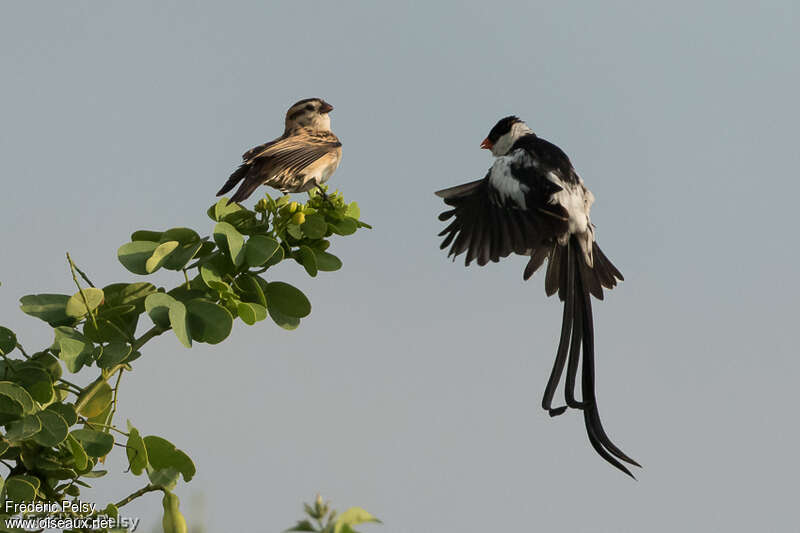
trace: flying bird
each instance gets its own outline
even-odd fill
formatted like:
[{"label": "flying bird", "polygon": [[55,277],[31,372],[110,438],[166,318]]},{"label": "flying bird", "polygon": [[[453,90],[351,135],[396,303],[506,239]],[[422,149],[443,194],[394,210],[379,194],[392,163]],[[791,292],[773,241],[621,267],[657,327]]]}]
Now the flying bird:
[{"label": "flying bird", "polygon": [[[513,115],[498,121],[480,147],[491,151],[495,159],[486,176],[482,179],[435,192],[451,209],[438,215],[441,221],[453,220],[439,235],[444,237],[441,248],[450,247],[448,257],[466,253],[465,266],[474,260],[481,266],[512,254],[530,256],[522,278],[527,281],[548,259],[545,277],[545,290],[548,297],[556,293],[564,303],[561,333],[555,360],[543,397],[542,406],[552,416],[562,415],[568,408],[581,409],[590,443],[605,460],[632,477],[631,471],[622,463],[641,466],[613,443],[604,431],[599,414],[595,392],[594,339],[591,296],[603,300],[603,289],[612,289],[624,277],[595,243],[595,231],[589,215],[595,197],[585,186],[565,153],[555,145],[537,136],[525,123]],[[553,398],[566,366],[565,405],[553,407]],[[579,364],[581,368],[581,391],[579,400],[575,390]]]},{"label": "flying bird", "polygon": [[218,192],[217,197],[225,194],[241,182],[238,189],[231,198],[231,202],[240,202],[248,198],[258,186],[265,184],[286,193],[306,192],[314,188],[318,188],[329,179],[339,165],[342,153],[341,142],[331,131],[329,114],[334,107],[320,98],[307,98],[299,101],[292,105],[286,113],[284,134],[274,140],[252,148],[243,154],[243,162]]}]

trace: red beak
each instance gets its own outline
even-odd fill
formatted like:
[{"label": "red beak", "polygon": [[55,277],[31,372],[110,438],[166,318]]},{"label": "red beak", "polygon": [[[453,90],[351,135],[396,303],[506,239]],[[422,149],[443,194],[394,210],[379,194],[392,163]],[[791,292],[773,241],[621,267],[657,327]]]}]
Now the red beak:
[{"label": "red beak", "polygon": [[328,113],[334,109],[332,105],[324,101],[322,101],[321,108],[320,106],[319,112],[323,114]]},{"label": "red beak", "polygon": [[481,142],[480,147],[480,148],[485,149],[489,149],[490,151],[493,147],[493,143],[487,137]]}]

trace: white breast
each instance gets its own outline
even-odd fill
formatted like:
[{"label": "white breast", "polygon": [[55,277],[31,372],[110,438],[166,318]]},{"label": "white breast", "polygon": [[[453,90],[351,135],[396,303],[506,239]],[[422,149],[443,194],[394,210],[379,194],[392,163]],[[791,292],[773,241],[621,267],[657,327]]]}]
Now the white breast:
[{"label": "white breast", "polygon": [[562,189],[551,196],[549,202],[563,207],[568,215],[569,234],[581,234],[591,231],[590,212],[591,205],[594,201],[594,195],[583,184],[581,179],[578,184],[567,183],[561,180],[559,174],[551,171],[547,173],[547,178]]},{"label": "white breast", "polygon": [[489,183],[498,193],[503,200],[511,199],[514,203],[522,209],[526,209],[526,195],[531,188],[517,180],[511,173],[511,165],[531,164],[530,157],[522,150],[518,150],[510,155],[506,156],[497,157],[491,169],[489,177]]}]

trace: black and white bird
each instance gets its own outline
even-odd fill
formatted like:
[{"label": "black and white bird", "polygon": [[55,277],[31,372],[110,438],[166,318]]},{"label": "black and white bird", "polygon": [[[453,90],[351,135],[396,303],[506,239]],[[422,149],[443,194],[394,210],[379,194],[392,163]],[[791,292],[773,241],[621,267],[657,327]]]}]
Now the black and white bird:
[{"label": "black and white bird", "polygon": [[[496,160],[483,179],[435,192],[451,209],[440,214],[439,220],[452,222],[438,235],[445,236],[440,248],[449,248],[449,257],[466,253],[465,266],[474,260],[481,266],[514,253],[530,257],[522,277],[528,280],[547,258],[545,289],[547,296],[557,293],[564,304],[561,334],[554,365],[541,404],[553,417],[562,414],[569,408],[582,410],[590,444],[605,460],[633,477],[623,462],[641,466],[616,446],[605,433],[599,415],[595,392],[594,341],[591,296],[603,300],[603,288],[610,289],[623,279],[622,275],[603,253],[595,241],[594,229],[589,216],[594,197],[577,174],[566,154],[555,145],[539,137],[519,118],[511,115],[498,121],[480,147],[491,150]],[[553,407],[552,401],[566,366],[565,406]],[[575,390],[579,364],[581,368],[581,392],[579,400]]]},{"label": "black and white bird", "polygon": [[239,188],[231,198],[231,202],[240,202],[248,198],[258,186],[265,184],[286,193],[305,192],[319,187],[329,179],[339,165],[342,153],[341,142],[331,131],[329,114],[334,107],[318,97],[301,100],[292,105],[286,113],[284,134],[276,139],[253,148],[242,154],[243,162],[216,195],[220,196],[231,190],[240,182]]}]

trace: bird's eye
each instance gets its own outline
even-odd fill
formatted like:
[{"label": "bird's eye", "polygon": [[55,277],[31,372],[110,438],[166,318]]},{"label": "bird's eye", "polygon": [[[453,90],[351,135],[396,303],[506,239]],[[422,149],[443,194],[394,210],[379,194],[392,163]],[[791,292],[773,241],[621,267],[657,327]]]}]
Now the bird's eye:
[{"label": "bird's eye", "polygon": [[305,109],[309,111],[313,111],[314,109],[313,105],[311,104],[309,104],[305,106]]}]

